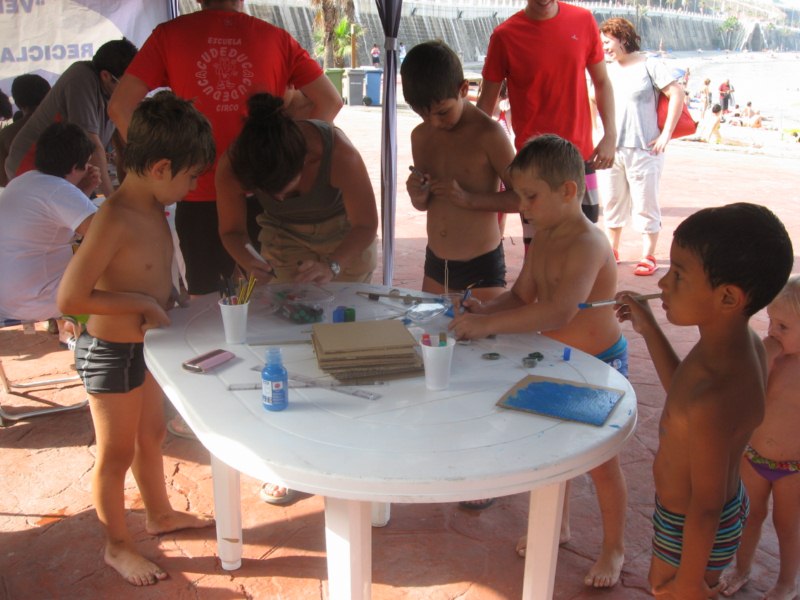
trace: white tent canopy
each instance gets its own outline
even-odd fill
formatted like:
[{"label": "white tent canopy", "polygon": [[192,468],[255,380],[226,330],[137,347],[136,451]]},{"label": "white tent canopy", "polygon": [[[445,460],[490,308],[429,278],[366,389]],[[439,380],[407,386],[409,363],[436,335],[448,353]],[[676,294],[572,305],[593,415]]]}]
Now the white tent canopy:
[{"label": "white tent canopy", "polygon": [[52,0],[45,3],[32,0],[18,0],[14,2],[0,2],[0,88],[9,93],[13,78],[24,73],[36,72],[52,82],[75,61],[91,59],[96,49],[108,40],[126,37],[139,47],[157,24],[166,20],[175,13],[174,3],[149,0]]}]

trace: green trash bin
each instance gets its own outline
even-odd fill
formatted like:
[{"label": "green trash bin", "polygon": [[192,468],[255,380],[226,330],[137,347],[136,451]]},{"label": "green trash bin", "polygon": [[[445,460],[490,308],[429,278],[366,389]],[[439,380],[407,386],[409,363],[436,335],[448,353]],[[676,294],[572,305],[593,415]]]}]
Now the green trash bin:
[{"label": "green trash bin", "polygon": [[344,68],[325,68],[325,74],[329,79],[332,83],[341,97],[342,97],[343,93],[343,80]]}]

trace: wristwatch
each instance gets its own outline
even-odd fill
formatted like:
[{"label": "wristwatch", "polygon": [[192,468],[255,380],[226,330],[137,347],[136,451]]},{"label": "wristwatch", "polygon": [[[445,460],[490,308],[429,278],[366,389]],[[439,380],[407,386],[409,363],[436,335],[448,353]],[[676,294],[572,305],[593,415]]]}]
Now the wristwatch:
[{"label": "wristwatch", "polygon": [[337,277],[341,272],[341,268],[340,264],[336,261],[334,260],[330,260],[329,263],[329,267],[332,272],[334,277]]}]

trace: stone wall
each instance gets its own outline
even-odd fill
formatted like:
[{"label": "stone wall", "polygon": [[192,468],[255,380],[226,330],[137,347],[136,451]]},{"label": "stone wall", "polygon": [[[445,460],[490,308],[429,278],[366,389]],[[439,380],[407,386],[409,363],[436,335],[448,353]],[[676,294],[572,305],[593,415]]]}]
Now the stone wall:
[{"label": "stone wall", "polygon": [[[451,3],[422,3],[406,2],[403,6],[401,23],[398,38],[409,49],[420,42],[431,39],[441,39],[456,51],[466,65],[481,65],[492,30],[521,6],[505,4],[495,9],[487,6],[461,6]],[[638,15],[632,7],[597,7],[592,10],[598,24],[613,16],[621,16],[633,22],[642,36],[642,49],[674,51],[721,50],[726,46],[720,31],[721,18],[655,10]],[[244,4],[251,13],[288,31],[309,51],[313,50],[312,29],[314,14],[309,2],[301,0],[276,0],[268,4],[252,0]],[[759,51],[765,48],[782,48],[796,50],[800,39],[800,33],[752,24],[740,31],[730,42],[730,47],[735,50],[744,49]],[[368,52],[374,42],[383,47],[384,37],[374,0],[356,0],[357,18],[364,30],[364,36],[358,47],[358,61],[361,66],[371,64]],[[180,0],[180,12],[190,12],[197,9],[196,0]]]}]

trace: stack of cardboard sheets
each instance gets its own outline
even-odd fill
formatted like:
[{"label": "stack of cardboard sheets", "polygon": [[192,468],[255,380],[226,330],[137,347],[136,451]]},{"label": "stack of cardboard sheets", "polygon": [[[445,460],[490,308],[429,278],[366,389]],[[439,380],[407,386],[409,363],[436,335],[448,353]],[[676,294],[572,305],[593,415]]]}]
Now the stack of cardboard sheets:
[{"label": "stack of cardboard sheets", "polygon": [[371,321],[338,323],[317,323],[312,326],[312,339],[319,367],[342,382],[356,382],[421,374],[423,370],[422,360],[415,350],[416,340],[401,322],[394,320]]}]

